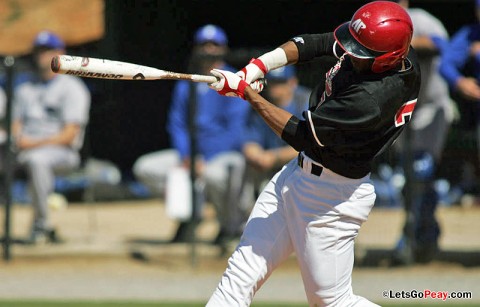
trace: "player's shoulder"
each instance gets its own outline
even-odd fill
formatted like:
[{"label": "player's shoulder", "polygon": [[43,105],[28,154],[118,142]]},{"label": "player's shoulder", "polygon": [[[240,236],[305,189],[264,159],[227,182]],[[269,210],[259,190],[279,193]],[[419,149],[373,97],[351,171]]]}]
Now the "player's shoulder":
[{"label": "player's shoulder", "polygon": [[402,71],[384,74],[381,78],[370,80],[364,83],[362,87],[362,91],[359,91],[358,95],[363,100],[368,100],[374,102],[382,109],[386,106],[388,106],[391,101],[402,100],[406,93],[410,92],[416,88],[419,88],[420,76],[416,71],[416,69],[413,65]]},{"label": "player's shoulder", "polygon": [[51,81],[54,82],[57,86],[58,87],[62,87],[66,89],[77,88],[75,89],[87,90],[86,85],[84,81],[80,78],[75,76],[67,75],[58,75]]},{"label": "player's shoulder", "polygon": [[434,15],[427,11],[421,8],[410,8],[409,7],[408,12],[412,20],[418,20],[418,21],[435,19],[435,20],[439,19],[434,16]]}]

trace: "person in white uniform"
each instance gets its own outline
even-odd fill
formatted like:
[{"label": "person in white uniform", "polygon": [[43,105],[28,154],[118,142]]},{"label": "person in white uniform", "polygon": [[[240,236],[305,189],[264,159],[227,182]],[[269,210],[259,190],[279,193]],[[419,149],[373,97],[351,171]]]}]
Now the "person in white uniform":
[{"label": "person in white uniform", "polygon": [[41,239],[53,242],[60,242],[59,237],[49,218],[49,212],[47,202],[48,195],[54,191],[55,174],[72,170],[79,167],[80,161],[79,151],[83,145],[84,129],[88,122],[91,97],[88,89],[80,78],[66,75],[57,75],[51,71],[50,65],[52,57],[65,53],[65,44],[59,36],[49,31],[42,31],[35,37],[33,45],[33,56],[36,67],[36,74],[33,80],[22,84],[15,91],[13,106],[13,123],[12,130],[16,152],[16,159],[19,167],[25,170],[28,178],[34,212],[29,242],[36,243]]}]

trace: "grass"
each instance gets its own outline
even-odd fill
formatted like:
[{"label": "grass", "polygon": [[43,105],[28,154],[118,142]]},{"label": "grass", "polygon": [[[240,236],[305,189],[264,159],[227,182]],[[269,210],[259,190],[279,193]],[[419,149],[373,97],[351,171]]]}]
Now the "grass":
[{"label": "grass", "polygon": [[[200,307],[204,306],[204,303],[172,303],[150,302],[126,302],[104,301],[27,301],[29,300],[21,301],[0,301],[0,307],[86,307],[84,306],[93,307],[124,307],[122,306],[136,307]],[[253,303],[251,307],[307,307],[307,304],[293,303],[294,304],[276,303]],[[414,306],[431,307],[442,305],[447,306],[446,302],[433,303],[429,304],[416,304],[413,300],[411,303],[399,304],[383,304],[382,307],[410,307]],[[448,303],[449,306],[462,307],[471,307],[475,304],[452,304]]]}]

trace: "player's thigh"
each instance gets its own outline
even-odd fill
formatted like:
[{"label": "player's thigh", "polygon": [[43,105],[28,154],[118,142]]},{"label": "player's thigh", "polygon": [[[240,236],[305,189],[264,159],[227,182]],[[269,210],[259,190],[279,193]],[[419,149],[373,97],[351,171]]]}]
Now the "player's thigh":
[{"label": "player's thigh", "polygon": [[61,146],[44,146],[21,152],[18,156],[18,161],[21,165],[25,165],[31,167],[40,168],[44,167],[59,171],[72,169],[79,166],[80,160],[79,154],[75,151]]},{"label": "player's thigh", "polygon": [[133,172],[136,177],[142,179],[160,180],[164,179],[170,170],[174,167],[180,163],[180,159],[179,155],[177,151],[173,149],[167,149],[159,151],[146,154],[138,158],[135,162],[133,166]]},{"label": "player's thigh", "polygon": [[245,169],[245,160],[241,153],[237,152],[226,152],[218,155],[209,161],[205,164],[205,168],[203,172],[203,177],[208,185],[219,186],[225,186],[229,180],[229,179],[242,177]]},{"label": "player's thigh", "polygon": [[287,175],[280,172],[268,183],[256,201],[245,227],[239,246],[239,248],[247,251],[256,261],[252,263],[249,261],[246,262],[259,266],[255,269],[262,273],[261,276],[267,278],[273,270],[291,255],[293,248],[292,241],[287,227],[283,200],[281,196],[282,176]]}]

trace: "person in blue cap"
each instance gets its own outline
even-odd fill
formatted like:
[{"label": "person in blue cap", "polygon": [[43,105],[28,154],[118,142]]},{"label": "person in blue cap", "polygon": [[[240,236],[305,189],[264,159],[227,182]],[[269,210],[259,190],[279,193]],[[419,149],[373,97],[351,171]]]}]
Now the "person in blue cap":
[{"label": "person in blue cap", "polygon": [[[246,205],[242,212],[247,218],[256,199],[263,188],[273,176],[284,165],[298,155],[298,152],[284,141],[276,136],[271,129],[258,114],[258,113],[250,109],[244,134],[244,144],[242,149],[246,162],[246,167],[244,189],[243,195],[245,198],[242,204]],[[267,85],[262,93],[272,103],[300,117],[302,112],[308,109],[309,98],[311,90],[304,86],[300,85],[297,76],[295,66],[284,66],[271,71],[266,75]]]},{"label": "person in blue cap", "polygon": [[[244,166],[244,162],[241,152],[241,133],[245,124],[248,109],[248,105],[239,99],[238,103],[232,103],[227,97],[223,97],[210,89],[206,83],[193,83],[186,81],[178,81],[174,86],[166,128],[170,137],[171,148],[149,153],[139,157],[133,166],[133,173],[138,180],[146,185],[155,196],[164,197],[167,175],[175,167],[182,166],[189,169],[192,160],[190,143],[189,114],[192,90],[195,94],[195,124],[197,153],[195,159],[198,179],[204,184],[204,198],[215,207],[220,228],[215,243],[219,243],[224,239],[228,228],[237,233],[241,220],[233,221],[229,218],[236,209],[236,202],[228,201],[227,198],[235,199],[240,191],[241,182]],[[200,27],[194,34],[194,44],[189,64],[188,70],[193,73],[206,74],[213,68],[220,68],[235,72],[234,67],[228,66],[224,59],[228,51],[228,39],[223,29],[215,25],[210,24]],[[189,240],[192,228],[196,228],[196,223],[180,222],[172,242],[184,242]],[[234,179],[232,183],[228,185],[229,178]],[[228,170],[229,165],[232,171],[230,176]]]},{"label": "person in blue cap", "polygon": [[56,34],[49,31],[41,31],[35,38],[33,42],[33,57],[35,65],[35,75],[32,80],[21,84],[15,91],[13,106],[13,123],[12,130],[18,165],[26,171],[29,182],[34,212],[29,242],[34,243],[41,241],[60,242],[58,235],[49,218],[47,199],[54,189],[55,175],[65,171],[70,171],[78,167],[80,163],[80,156],[79,151],[82,147],[85,127],[88,123],[91,98],[90,93],[83,81],[77,77],[66,75],[58,75],[52,72],[50,65],[52,57],[65,53],[65,42]]}]

